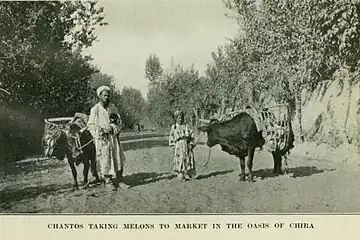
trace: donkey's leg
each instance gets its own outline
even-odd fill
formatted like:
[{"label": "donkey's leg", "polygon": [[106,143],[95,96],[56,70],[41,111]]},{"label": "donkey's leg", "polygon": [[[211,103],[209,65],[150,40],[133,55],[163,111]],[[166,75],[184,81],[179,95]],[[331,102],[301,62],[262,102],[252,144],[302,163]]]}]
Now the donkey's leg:
[{"label": "donkey's leg", "polygon": [[285,166],[284,167],[284,174],[287,175],[288,173],[288,156],[286,152],[283,157]]},{"label": "donkey's leg", "polygon": [[273,159],[274,163],[274,166],[273,173],[277,174],[281,174],[281,163],[282,161],[281,156],[278,152],[274,151],[276,152],[272,152]]},{"label": "donkey's leg", "polygon": [[89,149],[89,153],[90,157],[89,156],[90,162],[90,168],[92,175],[95,179],[90,183],[99,183],[100,181],[99,175],[96,166],[97,168],[96,163],[97,165],[96,160],[96,151],[94,150],[91,151],[91,153]]},{"label": "donkey's leg", "polygon": [[89,165],[89,160],[84,160],[83,176],[84,180],[83,178],[83,185],[86,186],[87,186],[89,182],[88,181],[88,176],[90,164]]},{"label": "donkey's leg", "polygon": [[78,190],[77,174],[76,167],[74,162],[72,158],[70,157],[68,157],[68,162],[72,172],[74,183],[73,189],[76,190],[74,189]]},{"label": "donkey's leg", "polygon": [[245,158],[243,157],[239,157],[240,163],[240,167],[241,171],[240,176],[240,181],[245,181]]},{"label": "donkey's leg", "polygon": [[248,158],[247,165],[249,173],[249,181],[251,182],[255,181],[253,179],[252,169],[253,165],[253,160],[254,156],[255,148],[248,148]]},{"label": "donkey's leg", "polygon": [[282,155],[280,154],[278,154],[278,169],[277,170],[278,174],[283,174],[282,171]]}]

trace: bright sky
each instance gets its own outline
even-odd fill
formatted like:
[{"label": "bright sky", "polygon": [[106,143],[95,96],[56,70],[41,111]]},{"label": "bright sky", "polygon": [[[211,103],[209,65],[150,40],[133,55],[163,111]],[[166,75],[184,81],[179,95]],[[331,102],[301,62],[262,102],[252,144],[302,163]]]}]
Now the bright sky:
[{"label": "bright sky", "polygon": [[98,41],[94,46],[86,51],[94,57],[94,62],[104,73],[114,76],[117,87],[130,86],[140,90],[145,98],[148,88],[148,82],[145,78],[145,62],[150,54],[157,54],[165,70],[169,68],[173,55],[175,63],[188,67],[192,64],[202,73],[207,64],[211,62],[211,52],[216,51],[217,46],[227,42],[226,38],[235,36],[238,28],[236,21],[225,17],[224,13],[230,13],[224,6],[221,0],[124,0],[100,0],[99,4],[104,7],[105,19],[110,25],[97,29]]}]

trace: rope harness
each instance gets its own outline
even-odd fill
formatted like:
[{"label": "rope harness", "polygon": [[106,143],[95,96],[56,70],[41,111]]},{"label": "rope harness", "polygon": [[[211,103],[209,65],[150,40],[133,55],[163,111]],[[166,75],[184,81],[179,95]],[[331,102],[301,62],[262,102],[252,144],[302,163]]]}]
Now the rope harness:
[{"label": "rope harness", "polygon": [[204,165],[202,165],[198,164],[194,159],[195,164],[200,167],[207,167],[210,161],[211,157],[211,147],[207,147],[209,148],[208,156],[207,160]]},{"label": "rope harness", "polygon": [[82,149],[84,148],[94,141],[93,137],[90,141],[89,141],[83,145],[81,147],[80,135],[75,136],[71,135],[67,135],[70,137],[74,139],[75,139],[75,143],[78,151],[79,150],[82,154],[83,153]]}]

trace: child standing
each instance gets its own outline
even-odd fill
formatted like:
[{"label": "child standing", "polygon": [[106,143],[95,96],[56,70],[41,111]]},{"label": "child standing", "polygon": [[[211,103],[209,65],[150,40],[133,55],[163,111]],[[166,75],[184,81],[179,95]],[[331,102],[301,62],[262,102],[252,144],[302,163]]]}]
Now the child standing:
[{"label": "child standing", "polygon": [[169,145],[173,150],[174,155],[173,164],[174,171],[176,172],[179,179],[182,180],[189,180],[195,177],[196,172],[193,149],[196,146],[193,131],[189,127],[184,121],[184,113],[181,111],[175,111],[174,116],[176,121],[171,127],[169,137]]}]

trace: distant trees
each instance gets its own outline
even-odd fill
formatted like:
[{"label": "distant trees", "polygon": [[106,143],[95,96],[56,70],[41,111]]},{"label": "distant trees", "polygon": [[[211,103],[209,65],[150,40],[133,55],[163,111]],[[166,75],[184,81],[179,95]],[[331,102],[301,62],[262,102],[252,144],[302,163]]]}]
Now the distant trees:
[{"label": "distant trees", "polygon": [[131,129],[132,128],[134,124],[140,124],[140,122],[144,119],[145,115],[144,113],[145,109],[145,101],[139,90],[129,87],[124,87],[121,92],[119,106],[120,112],[124,126]]},{"label": "distant trees", "polygon": [[[179,67],[170,74],[162,74],[156,87],[150,89],[149,102],[153,117],[159,122],[170,122],[166,112],[180,106],[184,110],[195,109],[198,115],[206,116],[223,113],[227,109],[234,109],[246,103],[252,103],[258,105],[265,105],[271,101],[279,103],[289,103],[293,110],[297,113],[300,130],[298,136],[302,135],[301,123],[303,98],[301,100],[301,93],[303,89],[313,90],[319,82],[331,79],[338,68],[346,68],[351,73],[359,72],[360,48],[360,26],[359,21],[360,5],[359,1],[342,0],[338,1],[326,0],[303,1],[299,0],[292,1],[280,0],[264,0],[260,2],[253,0],[223,0],[225,6],[233,12],[234,17],[238,22],[241,33],[212,53],[213,59],[208,65],[204,76],[200,77],[195,69],[184,69]],[[352,77],[352,82],[359,78]]]},{"label": "distant trees", "polygon": [[159,79],[161,76],[163,72],[162,66],[161,66],[159,58],[154,54],[151,54],[147,60],[146,59],[145,70],[145,77],[149,80],[151,84],[156,84],[156,83]]}]

